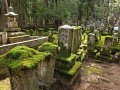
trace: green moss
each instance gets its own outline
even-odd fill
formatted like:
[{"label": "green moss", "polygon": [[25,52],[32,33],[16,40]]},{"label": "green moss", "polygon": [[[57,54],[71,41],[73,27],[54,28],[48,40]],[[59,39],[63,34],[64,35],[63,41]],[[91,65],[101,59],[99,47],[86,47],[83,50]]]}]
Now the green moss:
[{"label": "green moss", "polygon": [[50,53],[54,55],[58,54],[57,53],[58,46],[54,44],[47,42],[45,43],[43,43],[38,49],[38,51],[42,52],[46,52]]},{"label": "green moss", "polygon": [[95,49],[99,50],[104,46],[105,38],[107,37],[112,38],[112,36],[110,35],[104,35],[106,36],[102,35],[101,37],[101,41],[100,39],[99,41],[95,43]]},{"label": "green moss", "polygon": [[103,73],[103,70],[101,68],[93,67],[86,67],[88,68],[84,68],[86,69],[84,70],[86,74],[98,74],[99,75]]},{"label": "green moss", "polygon": [[77,61],[76,60],[75,64],[71,69],[67,70],[59,69],[58,71],[66,75],[70,75],[70,76],[74,75],[81,66],[82,63]]},{"label": "green moss", "polygon": [[0,57],[0,65],[7,67],[10,67],[12,69],[16,69],[20,70],[26,68],[31,68],[35,66],[39,61],[45,60],[45,58],[48,54],[47,53],[39,52],[31,48],[24,46],[19,46],[17,47],[16,47],[12,49],[5,54],[1,56]]},{"label": "green moss", "polygon": [[73,28],[80,30],[81,28],[81,26],[73,26]]},{"label": "green moss", "polygon": [[55,34],[53,35],[54,41],[53,39],[53,44],[57,44],[58,37],[57,34]]},{"label": "green moss", "polygon": [[62,55],[58,55],[57,58],[57,60],[59,60],[63,62],[70,63],[73,61],[77,58],[77,55],[75,54],[71,54],[71,56],[70,57],[66,57]]},{"label": "green moss", "polygon": [[112,48],[112,51],[119,52],[120,50],[120,44],[115,44],[117,45],[112,46],[111,50]]},{"label": "green moss", "polygon": [[84,50],[83,49],[79,49],[77,53],[77,55],[78,55],[82,54]]}]

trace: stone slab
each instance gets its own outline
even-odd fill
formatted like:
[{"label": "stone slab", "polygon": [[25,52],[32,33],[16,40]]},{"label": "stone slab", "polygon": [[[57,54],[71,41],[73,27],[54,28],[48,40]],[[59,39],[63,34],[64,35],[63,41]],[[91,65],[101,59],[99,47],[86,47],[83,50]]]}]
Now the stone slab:
[{"label": "stone slab", "polygon": [[48,41],[48,37],[41,37],[34,39],[20,42],[9,44],[1,45],[0,48],[0,55],[1,55],[7,52],[11,49],[17,46],[26,46],[31,47],[38,46],[42,44],[43,44],[43,43]]},{"label": "stone slab", "polygon": [[17,31],[15,32],[21,31],[21,28],[5,28],[5,30],[3,31],[10,32]]},{"label": "stone slab", "polygon": [[30,35],[22,35],[22,36],[10,37],[8,37],[8,43],[14,43],[23,41],[30,40]]}]

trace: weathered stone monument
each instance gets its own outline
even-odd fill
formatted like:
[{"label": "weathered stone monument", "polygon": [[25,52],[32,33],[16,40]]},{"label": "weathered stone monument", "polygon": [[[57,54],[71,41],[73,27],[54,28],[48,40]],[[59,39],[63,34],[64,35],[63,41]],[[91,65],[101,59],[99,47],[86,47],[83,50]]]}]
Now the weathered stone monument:
[{"label": "weathered stone monument", "polygon": [[106,37],[105,39],[104,46],[100,52],[100,56],[97,56],[104,60],[108,61],[112,60],[111,51],[112,43],[112,39],[114,38],[110,37]]},{"label": "weathered stone monument", "polygon": [[88,46],[87,50],[90,51],[94,51],[95,39],[95,34],[91,33],[88,35]]},{"label": "weathered stone monument", "polygon": [[[51,54],[46,51],[47,52],[39,52],[31,48],[30,48],[23,46],[19,46],[12,49],[0,58],[3,61],[0,61],[0,65],[9,69],[9,73],[11,86],[11,90],[48,90],[52,84],[54,79],[54,72],[55,60]],[[57,46],[53,46],[55,47],[50,50],[56,51]],[[15,56],[16,55],[18,56]]]},{"label": "weathered stone monument", "polygon": [[79,27],[73,26],[74,30],[73,29],[73,34],[72,47],[72,53],[77,53],[77,49],[78,51],[80,44],[81,46],[81,28]]},{"label": "weathered stone monument", "polygon": [[59,81],[60,80],[61,83],[65,85],[72,85],[72,84],[78,75],[80,71],[81,64],[82,63],[76,60],[77,59],[77,55],[72,53],[76,53],[78,48],[80,44],[80,35],[79,37],[80,32],[76,29],[73,29],[75,28],[68,25],[64,25],[59,27],[58,38],[58,45],[60,48],[59,54],[57,55],[56,60],[56,77]]},{"label": "weathered stone monument", "polygon": [[95,34],[94,33],[90,33],[88,36],[88,44],[87,45],[88,57],[92,57],[96,54],[95,49]]},{"label": "weathered stone monument", "polygon": [[58,32],[58,44],[60,48],[60,53],[66,55],[66,56],[70,56],[71,54],[72,46],[73,32],[74,28],[68,25],[62,25],[64,26],[60,26]]},{"label": "weathered stone monument", "polygon": [[29,40],[30,39],[30,35],[27,35],[23,32],[21,32],[21,28],[18,27],[18,23],[16,19],[16,17],[19,15],[13,12],[13,8],[11,6],[8,8],[8,12],[9,13],[5,14],[5,16],[7,20],[7,21],[4,31],[7,32],[7,39],[8,43],[13,43],[22,41]]}]

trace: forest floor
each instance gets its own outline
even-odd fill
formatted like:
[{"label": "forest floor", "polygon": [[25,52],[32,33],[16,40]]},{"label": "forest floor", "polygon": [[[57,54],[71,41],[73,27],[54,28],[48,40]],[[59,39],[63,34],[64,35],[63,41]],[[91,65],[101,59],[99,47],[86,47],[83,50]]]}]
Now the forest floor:
[{"label": "forest floor", "polygon": [[[74,83],[74,85],[70,86],[66,86],[62,85],[58,82],[53,85],[50,90],[120,90],[120,65],[111,63],[104,64],[100,63],[96,63],[91,61],[86,61],[88,62],[84,62],[81,69],[81,73],[79,75],[77,79]],[[3,80],[0,80],[0,90],[10,90],[10,86],[9,79],[7,78]]]},{"label": "forest floor", "polygon": [[74,84],[75,85],[69,86],[65,86],[59,84],[61,83],[57,83],[50,89],[53,90],[120,90],[120,65],[111,63],[104,64],[100,63],[95,63],[91,61],[86,61],[88,62],[84,62],[82,66],[81,72],[81,76],[80,74],[77,79]]}]

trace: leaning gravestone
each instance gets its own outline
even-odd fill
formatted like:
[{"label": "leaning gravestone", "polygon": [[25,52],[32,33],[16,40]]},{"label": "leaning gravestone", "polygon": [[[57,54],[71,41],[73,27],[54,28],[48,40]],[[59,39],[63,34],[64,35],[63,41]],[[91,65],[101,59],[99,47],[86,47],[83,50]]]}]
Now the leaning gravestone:
[{"label": "leaning gravestone", "polygon": [[73,36],[73,32],[74,28],[68,25],[62,25],[64,26],[60,26],[58,30],[58,44],[60,48],[60,54],[62,54],[66,56],[70,56],[71,54],[72,44]]}]

